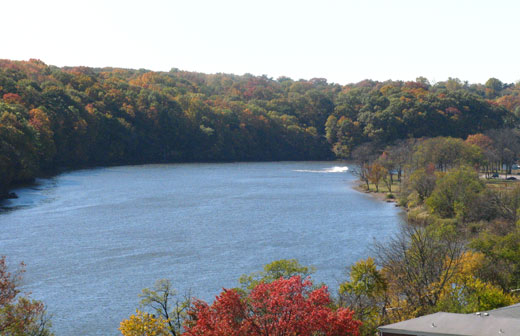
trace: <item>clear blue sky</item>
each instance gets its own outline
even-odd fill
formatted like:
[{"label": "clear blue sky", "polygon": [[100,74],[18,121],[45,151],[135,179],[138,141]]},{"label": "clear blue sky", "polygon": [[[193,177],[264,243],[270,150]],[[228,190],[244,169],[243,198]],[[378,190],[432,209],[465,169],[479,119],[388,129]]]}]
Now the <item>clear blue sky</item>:
[{"label": "clear blue sky", "polygon": [[277,78],[284,75],[294,79],[323,77],[332,82],[344,84],[368,78],[376,80],[396,79],[410,80],[422,75],[435,82],[455,77],[472,82],[484,82],[492,76],[506,82],[520,81],[520,0],[428,0],[321,0],[317,1],[267,0],[209,0],[144,0],[140,1],[104,0],[13,0],[2,3],[0,25],[1,32],[0,57],[19,60],[37,58],[54,65],[110,66],[168,71],[173,67],[185,70],[212,73],[220,72],[240,74],[249,73]]}]

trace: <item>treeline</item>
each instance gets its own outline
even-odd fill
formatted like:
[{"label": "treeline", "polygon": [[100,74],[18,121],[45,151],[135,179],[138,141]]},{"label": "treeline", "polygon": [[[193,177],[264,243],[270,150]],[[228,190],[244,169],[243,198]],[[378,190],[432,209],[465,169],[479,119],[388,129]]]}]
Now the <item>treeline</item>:
[{"label": "treeline", "polygon": [[340,286],[341,304],[355,311],[354,316],[363,322],[362,335],[373,335],[377,326],[437,312],[469,313],[489,310],[519,302],[518,289],[520,285],[520,185],[513,167],[520,154],[520,132],[514,128],[471,135],[464,139],[445,137],[404,140],[397,144],[381,148],[366,144],[354,152],[358,165],[356,172],[365,188],[392,193],[407,211],[407,220],[399,234],[385,243],[376,244],[372,258],[363,259],[351,267],[349,280]]},{"label": "treeline", "polygon": [[0,60],[0,190],[4,191],[14,183],[29,180],[43,172],[86,166],[162,162],[215,161],[309,160],[319,159],[349,158],[355,147],[366,142],[385,144],[399,139],[439,135],[461,137],[491,129],[513,126],[520,111],[519,85],[505,84],[493,78],[484,85],[463,83],[455,79],[433,85],[422,77],[413,82],[392,81],[384,82],[367,81],[343,86],[329,83],[325,79],[295,80],[284,77],[274,80],[265,76],[215,74],[209,75],[173,69],[169,72],[107,68],[68,67],[64,68],[49,66],[38,60],[22,61]]}]

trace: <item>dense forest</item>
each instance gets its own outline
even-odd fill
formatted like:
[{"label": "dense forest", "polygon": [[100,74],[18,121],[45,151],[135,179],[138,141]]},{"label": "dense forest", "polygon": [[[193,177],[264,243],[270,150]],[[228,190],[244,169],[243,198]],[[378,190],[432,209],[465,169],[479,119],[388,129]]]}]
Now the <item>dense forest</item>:
[{"label": "dense forest", "polygon": [[[440,311],[466,313],[510,305],[520,300],[520,186],[513,176],[520,153],[520,133],[517,128],[520,115],[520,84],[505,84],[491,77],[485,84],[471,84],[454,79],[432,84],[422,77],[412,82],[395,81],[379,82],[369,80],[343,86],[321,79],[301,80],[220,74],[209,75],[173,69],[169,72],[104,68],[58,68],[33,59],[27,62],[1,60],[0,67],[0,192],[5,193],[11,185],[62,169],[101,165],[161,162],[350,159],[358,163],[353,169],[364,189],[383,192],[407,210],[407,224],[385,244],[374,244],[372,256],[353,264],[344,282],[339,285],[337,297],[331,296],[327,288],[311,282],[312,269],[291,260],[274,261],[258,273],[241,276],[238,288],[223,291],[212,304],[178,295],[167,280],[160,280],[154,288],[142,290],[140,311],[120,323],[122,335],[136,335],[147,329],[158,335],[227,335],[236,330],[248,335],[271,333],[311,335],[374,335],[377,326]],[[24,266],[10,274],[4,257],[0,257],[0,330],[12,330],[12,334],[51,335],[44,305],[21,294],[18,286]],[[299,318],[286,320],[287,312]]]},{"label": "dense forest", "polygon": [[468,84],[457,79],[431,84],[424,77],[412,82],[395,81],[379,82],[367,80],[356,84],[342,85],[329,83],[324,79],[298,80],[282,77],[275,80],[264,76],[195,73],[173,69],[167,72],[110,68],[64,67],[49,66],[39,60],[21,61],[0,60],[0,193],[5,193],[12,184],[28,181],[39,175],[64,169],[90,166],[163,162],[299,160],[350,158],[355,147],[368,142],[381,146],[406,138],[445,136],[462,137],[492,129],[515,126],[520,109],[520,84],[505,84],[493,78],[482,84]]}]

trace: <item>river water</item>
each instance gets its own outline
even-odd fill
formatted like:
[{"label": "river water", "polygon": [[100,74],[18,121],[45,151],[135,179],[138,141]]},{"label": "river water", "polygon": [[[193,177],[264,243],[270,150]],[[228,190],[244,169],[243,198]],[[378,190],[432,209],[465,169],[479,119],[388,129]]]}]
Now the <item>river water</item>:
[{"label": "river water", "polygon": [[314,282],[325,282],[333,293],[337,291],[338,283],[345,280],[345,267],[366,256],[374,240],[385,240],[396,231],[402,218],[399,208],[351,189],[355,179],[342,162],[278,162],[270,163],[191,164],[149,165],[102,168],[68,172],[49,179],[38,180],[36,186],[15,190],[20,199],[4,201],[0,215],[0,255],[6,255],[11,265],[23,260],[27,265],[23,286],[35,298],[45,302],[52,317],[53,329],[57,336],[82,335],[120,335],[117,329],[120,321],[135,312],[142,288],[153,286],[155,280],[169,278],[180,293],[190,288],[194,296],[210,301],[224,288],[236,287],[239,275],[260,270],[264,264],[284,258],[297,258],[301,264],[315,266]]}]

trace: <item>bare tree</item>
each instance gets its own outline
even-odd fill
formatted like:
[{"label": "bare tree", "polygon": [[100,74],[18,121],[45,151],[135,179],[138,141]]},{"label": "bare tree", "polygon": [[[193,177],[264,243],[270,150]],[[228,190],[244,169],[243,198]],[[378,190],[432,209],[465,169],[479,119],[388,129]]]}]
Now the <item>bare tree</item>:
[{"label": "bare tree", "polygon": [[402,303],[403,307],[399,307],[404,312],[413,309],[418,316],[428,313],[437,303],[444,287],[460,269],[460,257],[464,248],[464,244],[453,229],[434,225],[424,227],[405,225],[397,235],[387,243],[377,243],[375,250],[378,262],[382,268],[388,282],[389,290],[393,297],[398,299],[397,305]]},{"label": "bare tree", "polygon": [[353,167],[349,170],[353,175],[357,176],[359,180],[365,183],[366,189],[367,190],[369,190],[369,182],[370,184],[369,176],[369,165],[367,164],[361,164],[363,165]]},{"label": "bare tree", "polygon": [[189,291],[180,299],[177,294],[170,281],[166,279],[161,279],[157,281],[152,289],[147,288],[143,289],[140,295],[141,299],[140,306],[152,308],[159,315],[165,318],[172,336],[179,336],[183,331],[183,324],[187,316],[187,312],[191,305],[191,294]]}]

